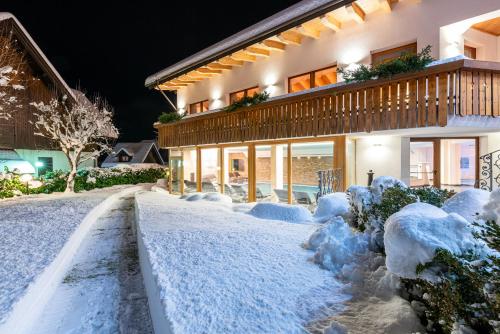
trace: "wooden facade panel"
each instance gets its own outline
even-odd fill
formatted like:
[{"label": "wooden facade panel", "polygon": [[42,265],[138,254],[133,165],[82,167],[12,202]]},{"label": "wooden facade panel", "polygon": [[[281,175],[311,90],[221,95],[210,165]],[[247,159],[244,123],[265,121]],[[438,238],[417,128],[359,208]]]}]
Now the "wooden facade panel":
[{"label": "wooden facade panel", "polygon": [[469,115],[492,116],[500,116],[500,66],[490,71],[486,65],[467,60],[463,60],[450,64],[445,64],[420,72],[397,77],[339,86],[319,91],[280,98],[254,106],[241,109],[231,113],[219,112],[191,117],[173,124],[157,125],[161,147],[192,146],[208,144],[246,142],[266,140],[322,136],[339,134],[369,132],[390,129],[402,129],[432,126],[446,126],[449,116],[465,116]]}]

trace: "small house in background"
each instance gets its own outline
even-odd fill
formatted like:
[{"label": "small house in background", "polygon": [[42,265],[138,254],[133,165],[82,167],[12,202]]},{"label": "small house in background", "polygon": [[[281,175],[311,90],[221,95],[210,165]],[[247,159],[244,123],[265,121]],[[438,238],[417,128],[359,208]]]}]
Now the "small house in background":
[{"label": "small house in background", "polygon": [[126,165],[132,165],[136,166],[141,164],[148,165],[165,165],[165,160],[158,148],[157,143],[153,140],[144,140],[140,142],[130,143],[117,143],[114,147],[112,153],[108,155],[102,164],[101,167],[107,168]]}]

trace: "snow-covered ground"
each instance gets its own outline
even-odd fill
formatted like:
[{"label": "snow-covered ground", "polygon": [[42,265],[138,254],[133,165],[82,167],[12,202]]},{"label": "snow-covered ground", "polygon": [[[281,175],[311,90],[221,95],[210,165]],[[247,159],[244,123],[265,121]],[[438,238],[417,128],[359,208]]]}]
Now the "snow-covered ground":
[{"label": "snow-covered ground", "polygon": [[240,211],[248,211],[248,206],[243,207],[221,202],[200,199],[187,201],[167,194],[147,192],[136,195],[136,204],[138,216],[138,233],[142,239],[161,298],[162,310],[168,319],[173,333],[303,333],[307,324],[342,311],[344,301],[351,297],[343,291],[345,284],[336,280],[332,272],[321,268],[310,260],[313,254],[301,246],[320,225],[312,223],[304,224],[262,219]]},{"label": "snow-covered ground", "polygon": [[147,300],[142,283],[142,278],[139,268],[137,256],[136,239],[132,226],[134,219],[134,212],[133,195],[128,195],[119,199],[102,217],[98,219],[84,240],[71,264],[71,268],[42,313],[37,328],[37,333],[57,334],[62,333],[145,333],[152,333],[152,327],[149,315]]}]

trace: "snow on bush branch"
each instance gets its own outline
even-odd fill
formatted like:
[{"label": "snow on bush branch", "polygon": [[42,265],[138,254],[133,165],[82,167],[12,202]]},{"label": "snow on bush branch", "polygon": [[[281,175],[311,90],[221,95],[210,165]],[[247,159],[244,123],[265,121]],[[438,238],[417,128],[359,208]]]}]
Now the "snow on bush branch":
[{"label": "snow on bush branch", "polygon": [[78,165],[83,162],[97,157],[103,153],[111,150],[110,139],[118,137],[118,130],[113,124],[113,114],[111,109],[107,103],[98,97],[90,101],[82,94],[76,94],[76,102],[68,102],[66,96],[60,101],[54,98],[47,104],[40,102],[31,104],[39,111],[34,113],[35,118],[34,125],[37,132],[34,134],[53,140],[67,157],[71,169],[67,183],[66,192],[74,192],[74,181],[77,171]]}]

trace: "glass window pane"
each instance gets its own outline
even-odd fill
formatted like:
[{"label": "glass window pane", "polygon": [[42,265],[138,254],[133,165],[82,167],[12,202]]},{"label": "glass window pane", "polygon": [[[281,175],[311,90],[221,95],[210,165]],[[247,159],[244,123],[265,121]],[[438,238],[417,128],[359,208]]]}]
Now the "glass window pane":
[{"label": "glass window pane", "polygon": [[184,192],[187,193],[192,192],[196,192],[197,189],[196,184],[196,149],[187,149],[183,151],[184,183]]},{"label": "glass window pane", "polygon": [[232,93],[230,95],[230,103],[233,103],[243,98],[245,93],[245,91],[243,90],[238,92]]},{"label": "glass window pane", "polygon": [[200,113],[199,112],[201,111],[200,107],[200,103],[194,103],[190,105],[190,114]]},{"label": "glass window pane", "polygon": [[399,57],[407,53],[416,54],[417,52],[417,43],[411,43],[413,44],[405,45],[400,47],[394,48],[388,50],[377,52],[372,54],[372,65],[376,65],[390,61]]},{"label": "glass window pane", "polygon": [[311,88],[311,74],[309,73],[303,75],[291,78],[290,77],[289,84],[289,91],[290,93],[302,91]]},{"label": "glass window pane", "polygon": [[337,71],[336,73],[337,68],[335,66],[329,68],[317,71],[314,73],[315,87],[319,87],[327,85],[336,83],[337,81]]},{"label": "glass window pane", "polygon": [[172,193],[179,194],[180,192],[181,173],[182,163],[182,152],[180,151],[175,151],[171,150],[169,155],[170,157],[170,164],[169,162],[171,173],[171,180],[172,190],[171,188]]},{"label": "glass window pane", "polygon": [[249,97],[255,96],[253,95],[259,92],[259,88],[258,87],[254,87],[246,90],[246,95]]},{"label": "glass window pane", "polygon": [[316,207],[316,197],[319,191],[319,181],[318,172],[323,171],[333,171],[333,165],[334,143],[329,140],[324,142],[300,143],[292,144],[292,190],[294,203],[303,205],[312,210]]},{"label": "glass window pane", "polygon": [[200,103],[202,104],[201,107],[202,111],[208,111],[209,109],[209,102],[210,101],[206,100]]},{"label": "glass window pane", "polygon": [[229,147],[223,149],[225,169],[224,172],[224,193],[232,198],[234,203],[244,202],[248,202],[248,149],[245,145],[244,147]]},{"label": "glass window pane", "polygon": [[468,189],[473,188],[476,184],[476,177],[477,173],[476,168],[477,161],[476,148],[476,139],[460,139],[441,139],[441,187],[459,192]]},{"label": "glass window pane", "polygon": [[219,158],[219,148],[212,148],[210,149],[201,149],[201,162],[202,192],[220,192],[220,184],[219,177],[220,173]]},{"label": "glass window pane", "polygon": [[257,184],[256,191],[256,200],[259,201],[288,202],[287,183],[287,145],[264,145],[260,146],[256,146],[256,180]]},{"label": "glass window pane", "polygon": [[410,186],[414,187],[423,186],[429,186],[434,185],[434,142],[410,142]]}]

